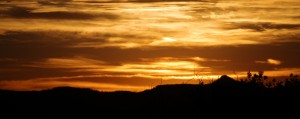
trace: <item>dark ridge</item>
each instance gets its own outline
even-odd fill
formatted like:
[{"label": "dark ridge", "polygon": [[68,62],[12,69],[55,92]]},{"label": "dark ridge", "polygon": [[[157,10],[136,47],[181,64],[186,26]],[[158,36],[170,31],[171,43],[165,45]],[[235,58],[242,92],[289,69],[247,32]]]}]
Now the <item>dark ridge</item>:
[{"label": "dark ridge", "polygon": [[[180,118],[197,119],[208,113],[228,113],[224,117],[240,117],[236,115],[231,115],[231,113],[237,113],[243,115],[257,116],[266,115],[271,116],[264,111],[271,111],[275,115],[286,114],[292,115],[298,113],[289,113],[300,106],[299,98],[300,94],[300,83],[294,78],[290,79],[291,81],[287,81],[287,86],[278,85],[273,88],[262,87],[259,83],[251,80],[247,82],[243,81],[237,81],[225,75],[208,85],[185,84],[165,85],[156,86],[155,88],[136,93],[127,91],[105,92],[101,92],[85,88],[63,87],[59,87],[47,90],[37,91],[16,91],[0,90],[0,99],[1,113],[3,117],[18,118],[37,118],[35,119],[46,118],[128,118],[132,119],[139,118],[147,119],[168,118]],[[287,114],[283,111],[289,111]],[[213,117],[216,115],[209,115]]]},{"label": "dark ridge", "polygon": [[240,82],[235,80],[230,77],[226,76],[228,75],[224,75],[222,76],[217,80],[211,83],[210,85],[217,87],[227,87],[236,86],[240,84]]},{"label": "dark ridge", "polygon": [[66,86],[64,87],[55,87],[51,89],[45,90],[43,91],[54,91],[58,90],[58,91],[62,90],[69,91],[80,90],[91,91],[95,91],[89,88],[79,88]]},{"label": "dark ridge", "polygon": [[66,94],[69,93],[99,93],[98,91],[90,89],[91,88],[82,88],[70,87],[66,86],[68,87],[56,87],[51,89],[43,90],[42,91],[42,92],[57,93],[57,92],[66,93]]}]

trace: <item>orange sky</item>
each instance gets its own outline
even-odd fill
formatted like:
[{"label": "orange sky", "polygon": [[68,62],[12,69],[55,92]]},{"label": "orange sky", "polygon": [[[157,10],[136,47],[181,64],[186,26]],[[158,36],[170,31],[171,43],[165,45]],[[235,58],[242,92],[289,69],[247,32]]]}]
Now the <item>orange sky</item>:
[{"label": "orange sky", "polygon": [[225,73],[231,76],[238,75],[243,78],[248,70],[255,72],[262,70],[269,76],[287,76],[291,73],[300,74],[300,41],[300,2],[296,0],[270,0],[258,1],[236,0],[191,0],[187,1],[181,0],[12,0],[8,1],[0,0],[0,89],[21,90],[40,90],[60,86],[69,86],[93,88],[102,91],[112,91],[119,90],[140,91],[160,84],[187,83],[198,83],[198,79],[209,81],[214,80]]}]

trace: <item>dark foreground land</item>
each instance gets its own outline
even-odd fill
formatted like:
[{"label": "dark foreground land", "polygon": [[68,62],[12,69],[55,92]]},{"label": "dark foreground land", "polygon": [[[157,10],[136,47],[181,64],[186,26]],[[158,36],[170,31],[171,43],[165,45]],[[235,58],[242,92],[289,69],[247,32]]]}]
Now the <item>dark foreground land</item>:
[{"label": "dark foreground land", "polygon": [[89,118],[106,119],[122,118],[131,119],[135,118],[144,119],[157,119],[164,118],[169,119],[178,118],[185,119],[209,117],[212,118],[220,116],[224,118],[230,117],[251,118],[260,118],[261,115],[272,117],[279,117],[286,118],[290,116],[297,116],[300,108],[300,89],[298,81],[291,82],[287,82],[287,85],[275,85],[270,89],[256,82],[246,82],[236,81],[226,76],[222,76],[219,80],[207,85],[180,84],[176,85],[160,85],[150,90],[146,90],[138,93],[122,91],[114,92],[100,92],[88,89],[65,87],[60,87],[42,91],[34,91],[26,92],[0,90],[0,116],[8,119],[15,118],[30,119],[34,118],[41,119],[49,118],[53,119],[68,118]]}]

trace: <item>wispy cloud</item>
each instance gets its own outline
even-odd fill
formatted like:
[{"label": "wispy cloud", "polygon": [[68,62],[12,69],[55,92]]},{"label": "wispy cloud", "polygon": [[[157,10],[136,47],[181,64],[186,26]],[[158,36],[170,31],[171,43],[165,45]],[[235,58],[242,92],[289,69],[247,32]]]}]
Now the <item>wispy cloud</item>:
[{"label": "wispy cloud", "polygon": [[64,5],[68,3],[68,2],[72,2],[74,0],[37,0],[37,4],[38,3],[42,5]]},{"label": "wispy cloud", "polygon": [[194,2],[214,2],[217,0],[127,0],[130,2],[191,2],[189,1]]},{"label": "wispy cloud", "polygon": [[298,29],[300,28],[300,24],[279,24],[268,22],[251,22],[253,23],[249,22],[239,22],[237,23],[231,23],[227,24],[230,30],[231,29],[249,29],[260,32],[263,31],[272,29],[276,30],[287,29]]},{"label": "wispy cloud", "polygon": [[93,14],[81,12],[61,11],[56,11],[38,12],[34,12],[35,8],[20,7],[18,6],[13,6],[9,8],[10,9],[0,11],[0,13],[2,17],[15,18],[21,18],[26,19],[24,18],[31,19],[62,19],[77,20],[100,19],[115,20],[119,18],[119,16],[114,14],[108,13],[95,13]]},{"label": "wispy cloud", "polygon": [[265,61],[254,61],[257,63],[269,64],[274,65],[280,65],[282,62],[279,60],[268,58],[270,59],[268,59]]},{"label": "wispy cloud", "polygon": [[90,59],[78,57],[76,58],[77,57],[69,59],[59,58],[51,58],[44,60],[46,61],[32,63],[32,64],[26,66],[28,66],[46,68],[60,68],[77,69],[94,69],[101,68],[101,65],[105,64],[105,62],[97,60]]},{"label": "wispy cloud", "polygon": [[204,67],[199,65],[198,63],[186,60],[178,60],[180,59],[173,60],[169,60],[173,58],[164,58],[156,60],[151,61],[147,60],[143,60],[142,62],[130,63],[125,63],[120,65],[114,66],[115,65],[110,65],[102,61],[78,57],[78,58],[65,59],[61,58],[51,58],[44,61],[38,62],[34,62],[30,64],[24,66],[28,67],[45,68],[58,68],[69,69],[70,72],[89,72],[93,74],[108,74],[122,75],[126,77],[129,76],[138,76],[148,78],[154,78],[177,79],[188,79],[192,77],[194,69],[205,69],[206,71],[201,72],[209,73],[209,67]]}]

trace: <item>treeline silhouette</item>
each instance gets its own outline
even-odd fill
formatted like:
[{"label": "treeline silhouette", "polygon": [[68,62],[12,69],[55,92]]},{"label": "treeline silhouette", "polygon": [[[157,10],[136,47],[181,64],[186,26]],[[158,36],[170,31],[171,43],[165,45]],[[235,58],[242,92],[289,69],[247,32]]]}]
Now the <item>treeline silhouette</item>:
[{"label": "treeline silhouette", "polygon": [[[222,115],[230,117],[234,116],[238,117],[237,113],[251,117],[263,114],[268,116],[281,115],[285,117],[293,115],[292,111],[298,111],[293,108],[299,108],[300,82],[297,75],[292,74],[285,80],[268,79],[262,72],[253,75],[249,71],[246,79],[235,80],[225,75],[221,76],[219,79],[209,84],[184,84],[162,85],[157,86],[151,89],[140,92],[119,91],[113,92],[101,92],[85,88],[63,87],[59,87],[47,90],[39,91],[16,91],[0,90],[1,116],[7,116],[11,118],[37,118],[41,119],[48,118],[125,118],[157,119],[158,118],[201,118],[206,115],[212,118],[219,115],[208,115],[208,113],[225,113]],[[266,112],[272,111],[270,115]],[[288,113],[282,113],[288,110]]]}]

